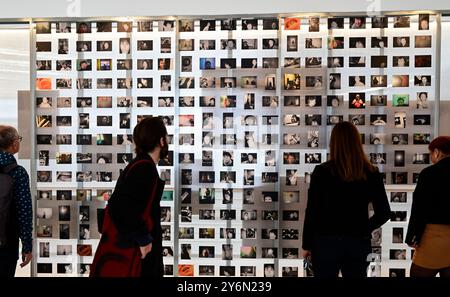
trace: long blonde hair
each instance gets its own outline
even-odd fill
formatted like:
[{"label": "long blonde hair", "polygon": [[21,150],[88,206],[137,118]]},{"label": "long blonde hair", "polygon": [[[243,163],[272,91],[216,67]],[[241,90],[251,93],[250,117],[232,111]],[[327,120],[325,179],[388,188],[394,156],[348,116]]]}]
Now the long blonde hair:
[{"label": "long blonde hair", "polygon": [[337,173],[342,180],[346,181],[367,180],[367,172],[376,172],[376,167],[371,164],[364,152],[362,145],[361,138],[356,126],[349,122],[342,122],[337,124],[336,124],[332,131],[330,141],[330,160],[333,160],[336,166]]}]

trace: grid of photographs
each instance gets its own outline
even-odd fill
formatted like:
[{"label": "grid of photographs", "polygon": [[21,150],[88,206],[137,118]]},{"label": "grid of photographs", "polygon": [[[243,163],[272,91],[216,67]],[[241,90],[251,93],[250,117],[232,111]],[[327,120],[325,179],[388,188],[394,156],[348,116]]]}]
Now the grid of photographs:
[{"label": "grid of photographs", "polygon": [[[38,242],[43,254],[38,259],[38,274],[65,273],[72,275],[87,274],[100,235],[96,223],[96,213],[110,196],[120,172],[133,157],[132,128],[145,116],[159,116],[165,121],[170,136],[169,157],[159,163],[160,176],[166,181],[161,214],[166,275],[195,276],[304,276],[300,247],[309,178],[314,166],[327,160],[327,140],[334,124],[346,120],[358,126],[369,159],[384,173],[387,187],[407,187],[414,184],[419,171],[430,162],[426,147],[432,136],[434,92],[435,15],[409,15],[394,17],[332,17],[213,19],[148,20],[87,22],[36,22],[36,151],[38,190]],[[391,264],[390,254],[409,249],[399,242],[379,244],[373,239],[374,259],[382,259],[383,269],[372,268],[391,276],[389,269],[401,269],[404,265]],[[373,237],[398,238],[403,234],[410,204],[392,204],[405,223],[374,232]],[[66,252],[77,249],[79,257],[61,257],[65,246]],[[173,230],[174,221],[179,222],[179,230]]]},{"label": "grid of photographs", "polygon": [[[148,116],[161,116],[168,125],[168,131],[172,138],[174,133],[174,103],[175,85],[174,80],[175,38],[174,21],[139,20],[124,22],[50,22],[36,23],[36,137],[37,149],[36,153],[38,190],[37,195],[37,217],[38,241],[46,251],[38,259],[38,275],[54,274],[87,275],[100,235],[97,225],[97,210],[103,208],[111,195],[120,172],[134,157],[132,133],[134,127],[141,118]],[[165,233],[164,250],[170,259],[165,259],[168,269],[173,263],[173,236],[174,201],[173,196],[174,175],[172,139],[169,158],[159,163],[160,176],[167,182],[161,204],[161,220]],[[70,255],[54,253],[62,243],[73,251]],[[60,269],[61,264],[67,264],[71,269]]]}]

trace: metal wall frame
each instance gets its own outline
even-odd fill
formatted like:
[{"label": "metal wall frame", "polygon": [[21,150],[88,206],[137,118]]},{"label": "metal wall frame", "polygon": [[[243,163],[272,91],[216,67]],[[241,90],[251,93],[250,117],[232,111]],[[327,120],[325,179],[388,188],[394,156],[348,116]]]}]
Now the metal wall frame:
[{"label": "metal wall frame", "polygon": [[[177,17],[171,16],[127,17],[75,18],[62,17],[50,18],[36,18],[0,19],[0,23],[28,23],[30,32],[30,86],[31,96],[30,101],[32,113],[31,141],[31,151],[33,155],[30,157],[32,173],[37,170],[36,161],[36,139],[35,134],[36,128],[34,122],[36,111],[34,101],[36,90],[35,86],[36,76],[36,47],[34,30],[35,28],[35,22],[46,21],[115,21],[138,20],[172,20],[176,21],[184,19],[196,19],[208,17],[216,19],[239,18],[265,18],[269,17],[273,18],[314,16],[327,17],[333,16],[340,17],[346,17],[363,15],[367,15],[367,12],[350,12],[348,13],[304,13],[298,14],[294,13],[280,14],[230,15],[184,16]],[[393,12],[381,12],[373,15],[387,16],[404,15],[411,15],[421,13],[435,14],[437,18],[436,43],[436,68],[434,118],[434,123],[433,132],[435,136],[439,134],[439,107],[441,79],[441,28],[442,16],[450,15],[450,11],[397,11]],[[173,193],[174,199],[174,220],[173,225],[176,233],[180,225],[178,218],[180,204],[174,192],[181,187],[179,175],[174,173],[174,189]],[[179,67],[180,63],[180,52],[178,48],[179,32],[179,27],[175,26],[176,30],[175,35],[175,76],[179,77],[180,71]],[[174,234],[174,275],[177,276],[178,257],[179,251],[179,241],[178,236]],[[37,276],[37,241],[35,236],[33,247],[33,253],[34,259],[32,263],[31,276]],[[32,195],[34,198],[37,188],[37,180],[35,174],[30,174],[30,178]],[[175,83],[174,97],[179,98],[179,88],[177,83]],[[176,144],[178,131],[180,127],[174,127],[174,144]],[[33,219],[34,231],[34,236],[36,233],[37,220],[35,215]],[[277,80],[280,80],[281,66],[276,69]],[[178,145],[175,145],[174,154],[174,158],[179,154]],[[37,200],[33,198],[33,209],[36,210],[37,204]],[[399,187],[393,186],[386,186],[387,190],[396,189]],[[176,173],[179,166],[174,163],[173,170]],[[281,89],[277,88],[276,95],[281,96]],[[401,188],[412,190],[414,186],[406,186]],[[278,57],[280,60],[282,50],[278,49]],[[175,114],[179,114],[179,106],[175,108]],[[281,37],[281,27],[278,30],[278,36]],[[279,108],[278,115],[281,121],[281,113]],[[279,247],[280,236],[276,243]],[[277,185],[280,192],[280,180]],[[277,163],[277,169],[279,172],[279,166]],[[278,210],[281,206],[278,202]],[[277,82],[280,87],[280,81]]]}]

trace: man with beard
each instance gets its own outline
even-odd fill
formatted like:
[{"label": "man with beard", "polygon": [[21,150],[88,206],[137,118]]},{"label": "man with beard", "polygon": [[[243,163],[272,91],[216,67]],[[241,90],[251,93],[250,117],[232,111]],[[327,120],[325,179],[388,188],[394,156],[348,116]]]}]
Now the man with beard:
[{"label": "man with beard", "polygon": [[134,129],[133,136],[136,149],[136,157],[124,170],[119,177],[114,191],[105,210],[102,226],[102,236],[91,267],[91,276],[112,277],[163,277],[162,241],[162,233],[160,221],[160,202],[165,183],[159,176],[156,166],[160,159],[166,158],[168,154],[167,130],[162,120],[157,117],[144,118]]}]

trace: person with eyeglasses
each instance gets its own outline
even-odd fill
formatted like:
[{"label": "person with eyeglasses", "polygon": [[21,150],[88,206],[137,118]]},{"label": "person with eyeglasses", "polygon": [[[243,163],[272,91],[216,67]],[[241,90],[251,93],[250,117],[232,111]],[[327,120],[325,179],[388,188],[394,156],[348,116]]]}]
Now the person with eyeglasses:
[{"label": "person with eyeglasses", "polygon": [[[15,128],[10,126],[0,125],[0,172],[3,173],[2,182],[0,185],[0,197],[7,198],[8,190],[11,194],[11,202],[8,208],[0,213],[0,224],[6,223],[5,229],[0,228],[0,277],[14,277],[19,255],[19,238],[21,239],[22,245],[22,260],[21,267],[26,266],[32,259],[32,204],[29,180],[29,176],[24,167],[18,165],[14,156],[20,149],[20,142],[24,139],[20,136]],[[9,175],[10,179],[5,180],[5,174]],[[6,186],[10,181],[10,187]]]}]

